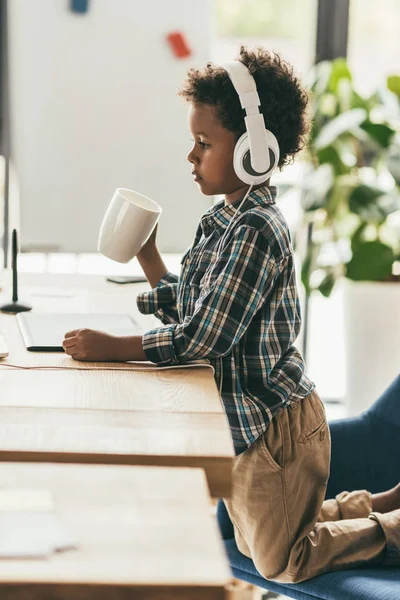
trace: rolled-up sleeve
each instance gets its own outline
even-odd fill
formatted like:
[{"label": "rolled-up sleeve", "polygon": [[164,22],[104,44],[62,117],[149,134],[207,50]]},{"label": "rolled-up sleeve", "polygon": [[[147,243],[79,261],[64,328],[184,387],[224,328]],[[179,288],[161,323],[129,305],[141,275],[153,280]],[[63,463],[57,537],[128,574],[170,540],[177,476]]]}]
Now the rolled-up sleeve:
[{"label": "rolled-up sleeve", "polygon": [[175,323],[179,323],[179,318],[176,304],[177,292],[178,276],[168,272],[159,282],[155,288],[148,292],[145,292],[137,296],[137,302],[138,310],[144,314],[153,314],[165,324]]},{"label": "rolled-up sleeve", "polygon": [[143,348],[149,360],[158,364],[175,363],[204,358],[214,358],[228,354],[240,340],[252,319],[272,290],[280,269],[272,255],[267,241],[262,232],[244,224],[233,233],[210,272],[209,286],[206,285],[196,303],[192,317],[188,317],[180,324],[173,324],[147,332],[143,337]]}]

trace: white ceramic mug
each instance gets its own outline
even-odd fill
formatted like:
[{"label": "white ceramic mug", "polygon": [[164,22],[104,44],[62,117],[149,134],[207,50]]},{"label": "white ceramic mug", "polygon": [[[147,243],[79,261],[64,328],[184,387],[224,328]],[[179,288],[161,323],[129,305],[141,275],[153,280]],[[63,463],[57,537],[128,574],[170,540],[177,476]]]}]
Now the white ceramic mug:
[{"label": "white ceramic mug", "polygon": [[157,223],[162,211],[161,207],[154,201],[139,193],[119,187],[115,192],[105,214],[101,225],[98,242],[98,250],[107,257],[121,263],[126,263],[137,254],[149,238]]}]

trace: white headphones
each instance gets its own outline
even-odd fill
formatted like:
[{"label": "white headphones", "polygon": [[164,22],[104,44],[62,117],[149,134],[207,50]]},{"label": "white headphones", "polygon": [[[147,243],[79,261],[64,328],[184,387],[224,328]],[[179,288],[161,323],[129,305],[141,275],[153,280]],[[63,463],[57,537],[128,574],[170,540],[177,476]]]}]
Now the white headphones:
[{"label": "white headphones", "polygon": [[265,127],[264,116],[259,112],[260,101],[255,81],[246,66],[238,60],[222,64],[230,79],[239,97],[242,107],[246,112],[245,120],[246,131],[237,141],[234,151],[233,164],[235,172],[239,179],[249,185],[259,184],[267,181],[278,164],[280,155],[279,144],[274,134]]}]

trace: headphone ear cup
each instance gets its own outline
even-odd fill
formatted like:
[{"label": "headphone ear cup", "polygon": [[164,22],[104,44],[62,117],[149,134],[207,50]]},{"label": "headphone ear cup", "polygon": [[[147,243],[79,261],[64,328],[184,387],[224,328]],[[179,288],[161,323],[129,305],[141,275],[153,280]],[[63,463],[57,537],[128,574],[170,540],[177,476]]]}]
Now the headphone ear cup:
[{"label": "headphone ear cup", "polygon": [[268,170],[268,179],[272,173],[278,166],[280,158],[280,150],[278,141],[276,137],[270,130],[266,129],[267,142],[269,150],[270,156],[270,166]]},{"label": "headphone ear cup", "polygon": [[249,185],[253,182],[253,178],[247,171],[245,167],[245,161],[246,155],[250,155],[250,151],[247,131],[239,138],[236,144],[234,151],[233,160],[233,164],[234,170],[238,178],[245,183]]},{"label": "headphone ear cup", "polygon": [[279,162],[280,155],[278,142],[273,133],[266,129],[267,142],[270,156],[270,165],[267,171],[263,173],[258,173],[251,167],[249,139],[247,132],[242,135],[237,142],[234,150],[233,161],[234,170],[238,178],[245,183],[249,185],[259,184],[268,180]]}]

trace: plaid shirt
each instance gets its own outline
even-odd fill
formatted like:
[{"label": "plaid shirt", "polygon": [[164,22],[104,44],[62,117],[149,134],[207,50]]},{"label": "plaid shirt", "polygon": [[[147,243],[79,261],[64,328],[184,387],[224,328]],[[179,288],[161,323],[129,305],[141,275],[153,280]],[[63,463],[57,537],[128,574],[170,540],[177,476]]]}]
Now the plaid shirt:
[{"label": "plaid shirt", "polygon": [[223,201],[210,208],[202,217],[193,246],[184,254],[180,277],[167,273],[154,289],[138,296],[138,308],[143,313],[156,315],[165,326],[147,332],[143,337],[143,348],[149,360],[158,364],[172,364],[198,359],[208,359],[215,369],[215,375],[229,423],[236,452],[240,453],[250,446],[265,430],[276,412],[311,393],[315,385],[304,374],[304,362],[300,353],[293,345],[299,332],[301,320],[293,254],[288,226],[280,210],[275,203],[276,188],[266,186],[252,191],[227,232],[227,227],[235,213],[238,204],[225,206]]}]

